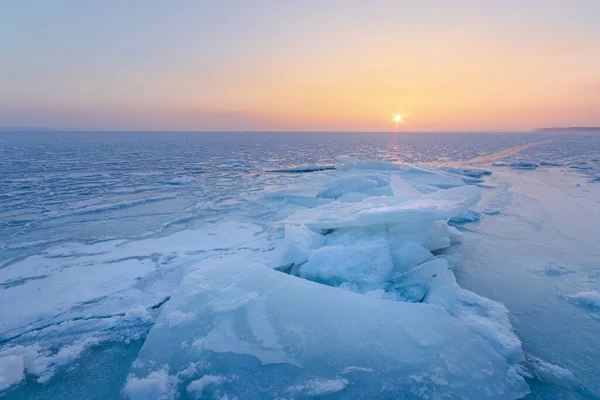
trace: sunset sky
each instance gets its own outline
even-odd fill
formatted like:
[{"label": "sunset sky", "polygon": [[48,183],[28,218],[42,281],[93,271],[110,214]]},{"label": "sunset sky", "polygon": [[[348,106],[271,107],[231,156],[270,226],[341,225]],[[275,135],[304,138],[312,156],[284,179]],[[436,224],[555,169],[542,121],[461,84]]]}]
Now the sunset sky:
[{"label": "sunset sky", "polygon": [[163,130],[258,130],[393,131],[395,114],[403,115],[401,131],[524,130],[546,126],[600,126],[600,0],[531,0],[297,1],[273,0],[189,1],[113,0],[81,1],[3,0],[0,9],[0,126],[35,126],[92,129]]}]

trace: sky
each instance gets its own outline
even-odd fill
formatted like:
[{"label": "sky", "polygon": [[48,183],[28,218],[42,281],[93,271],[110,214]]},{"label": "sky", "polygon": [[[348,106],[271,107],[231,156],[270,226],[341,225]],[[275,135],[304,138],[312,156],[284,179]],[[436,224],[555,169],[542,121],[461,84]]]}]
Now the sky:
[{"label": "sky", "polygon": [[[181,0],[177,2],[148,0],[2,0],[0,7],[0,126],[48,127],[103,130],[312,131],[515,131],[552,126],[600,126],[600,0],[363,0]],[[396,126],[394,115],[402,115],[402,122]]]}]

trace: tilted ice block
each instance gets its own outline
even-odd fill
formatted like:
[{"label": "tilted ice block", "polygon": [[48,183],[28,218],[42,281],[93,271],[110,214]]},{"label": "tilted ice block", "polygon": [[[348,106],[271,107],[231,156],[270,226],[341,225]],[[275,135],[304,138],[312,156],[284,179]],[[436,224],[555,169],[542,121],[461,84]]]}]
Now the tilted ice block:
[{"label": "tilted ice block", "polygon": [[436,258],[432,260],[421,264],[410,270],[403,275],[400,286],[405,287],[420,284],[427,284],[432,278],[438,274],[448,270],[448,261],[442,258]]},{"label": "tilted ice block", "polygon": [[327,284],[333,286],[338,286],[345,282],[356,285],[360,290],[377,288],[391,273],[393,266],[388,241],[384,239],[358,241],[351,246],[335,245],[322,247],[312,252],[308,258],[308,261],[299,268],[298,275],[307,279]]},{"label": "tilted ice block", "polygon": [[358,169],[388,170],[404,170],[408,167],[388,162],[377,160],[360,160],[356,158],[344,155],[336,157],[336,159],[341,165],[337,168],[341,170]]},{"label": "tilted ice block", "polygon": [[398,175],[391,175],[390,180],[390,185],[392,188],[395,197],[404,198],[402,199],[411,198],[417,198],[422,197],[423,194],[409,184]]},{"label": "tilted ice block", "polygon": [[286,202],[297,205],[312,208],[321,205],[329,203],[331,201],[328,199],[318,198],[311,195],[299,195],[291,194],[288,192],[274,192],[264,196],[267,199],[285,199]]},{"label": "tilted ice block", "polygon": [[460,242],[461,234],[453,227],[448,225],[445,221],[425,220],[418,223],[388,225],[388,232],[391,244],[391,248],[394,249],[401,247],[405,241],[413,241],[419,244],[427,250],[432,251],[448,247],[451,243]]},{"label": "tilted ice block", "polygon": [[464,185],[466,181],[455,175],[438,169],[415,165],[410,165],[407,170],[401,172],[401,176],[413,184],[422,184],[431,185],[442,189],[456,187]]},{"label": "tilted ice block", "polygon": [[335,202],[310,209],[300,210],[284,220],[285,224],[303,224],[312,229],[332,229],[344,227],[357,227],[384,224],[382,225],[397,224],[412,225],[431,220],[446,220],[462,212],[466,211],[480,200],[480,190],[473,186],[461,186],[445,190],[440,190],[413,200],[407,200],[394,197],[372,197],[356,203],[347,203]]},{"label": "tilted ice block", "polygon": [[448,270],[448,264],[447,260],[440,258],[435,259],[425,262],[398,276],[393,277],[390,281],[386,289],[388,291],[394,291],[400,300],[412,302],[422,302],[429,289],[429,285],[434,276]]},{"label": "tilted ice block", "polygon": [[432,253],[416,242],[412,240],[407,240],[391,251],[391,254],[394,266],[394,272],[403,273],[427,260],[432,257]]},{"label": "tilted ice block", "polygon": [[[334,245],[353,246],[359,242],[385,239],[388,237],[387,232],[387,227],[383,226],[372,226],[374,227],[346,228],[341,228],[327,233],[324,237],[325,238],[324,245]],[[286,228],[290,227],[295,225],[288,225]]]},{"label": "tilted ice block", "polygon": [[450,167],[443,167],[442,169],[449,172],[456,174],[463,175],[471,177],[479,178],[485,175],[492,175],[491,171],[486,170],[482,169],[472,168],[462,167],[464,168]]},{"label": "tilted ice block", "polygon": [[428,303],[439,305],[473,331],[477,333],[484,339],[490,343],[495,350],[512,364],[523,361],[524,357],[520,341],[514,331],[508,316],[509,312],[503,305],[462,288],[457,284],[454,273],[448,269],[437,273],[430,283],[428,292],[424,300]]},{"label": "tilted ice block", "polygon": [[355,192],[353,193],[350,193],[343,195],[337,199],[338,201],[345,202],[358,202],[362,201],[368,197],[370,197],[366,194]]},{"label": "tilted ice block", "polygon": [[356,192],[362,192],[368,189],[376,188],[378,185],[377,181],[363,176],[355,177],[341,180],[330,186],[326,189],[318,193],[316,197],[321,198],[336,199],[346,194]]},{"label": "tilted ice block", "polygon": [[284,245],[285,249],[283,255],[284,259],[282,261],[283,264],[299,264],[305,262],[312,251],[322,245],[324,240],[324,236],[313,232],[304,226],[288,225],[285,229]]},{"label": "tilted ice block", "polygon": [[[527,394],[528,388],[523,379],[488,343],[441,308],[427,304],[402,303],[380,299],[330,287],[278,272],[260,265],[248,265],[241,258],[220,264],[207,265],[186,276],[149,335],[132,369],[123,393],[135,399],[141,385],[148,389],[142,398],[154,398],[177,391],[181,393],[200,393],[203,398],[217,396],[236,396],[245,400],[272,398],[305,398],[326,394],[332,398],[347,399],[368,398],[372,399],[473,398],[514,399]],[[194,316],[172,329],[164,317],[175,310]],[[148,379],[161,373],[161,379]]]},{"label": "tilted ice block", "polygon": [[448,188],[465,185],[465,181],[475,184],[482,181],[473,175],[466,174],[462,171],[460,175],[453,173],[438,169],[415,165],[406,166],[377,160],[359,160],[355,158],[347,156],[340,156],[336,159],[342,164],[337,168],[341,171],[344,171],[360,169],[365,170],[392,171],[400,175],[403,179],[407,180],[413,185],[430,185],[439,188]]},{"label": "tilted ice block", "polygon": [[2,307],[0,314],[0,341],[40,328],[61,323],[63,328],[68,329],[65,321],[96,316],[104,316],[127,313],[138,307],[149,308],[157,304],[176,288],[184,274],[185,264],[191,259],[198,259],[213,252],[236,251],[241,248],[250,249],[266,248],[268,244],[261,226],[224,218],[217,223],[204,224],[201,228],[194,230],[184,230],[170,235],[130,241],[113,240],[89,244],[63,243],[0,268],[0,282],[12,284],[0,289],[0,303]]},{"label": "tilted ice block", "polygon": [[452,224],[457,225],[469,223],[479,221],[480,219],[480,213],[476,211],[472,210],[468,210],[465,212],[463,212],[456,216],[450,219],[449,223]]}]

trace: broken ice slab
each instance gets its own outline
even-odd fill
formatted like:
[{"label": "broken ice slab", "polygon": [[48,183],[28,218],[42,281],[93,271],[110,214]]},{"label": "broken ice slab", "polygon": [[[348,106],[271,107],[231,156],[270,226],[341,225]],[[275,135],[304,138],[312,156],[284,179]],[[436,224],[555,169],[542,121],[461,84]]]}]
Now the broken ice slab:
[{"label": "broken ice slab", "polygon": [[481,196],[479,189],[473,186],[462,186],[449,189],[439,190],[416,199],[407,200],[394,197],[371,197],[356,203],[333,203],[320,206],[313,209],[306,209],[300,210],[282,222],[286,224],[305,225],[312,229],[332,229],[344,227],[357,227],[384,224],[419,224],[424,221],[448,219],[466,211],[480,200]]},{"label": "broken ice slab", "polygon": [[401,394],[406,398],[480,398],[513,399],[528,393],[527,385],[510,364],[483,339],[439,307],[423,303],[402,303],[380,299],[326,286],[282,273],[258,264],[251,265],[239,258],[206,265],[187,275],[151,331],[133,367],[122,393],[130,398],[172,398],[180,394],[204,398],[216,396],[237,396],[242,399],[287,398],[306,398],[326,394],[334,398],[393,398]]}]

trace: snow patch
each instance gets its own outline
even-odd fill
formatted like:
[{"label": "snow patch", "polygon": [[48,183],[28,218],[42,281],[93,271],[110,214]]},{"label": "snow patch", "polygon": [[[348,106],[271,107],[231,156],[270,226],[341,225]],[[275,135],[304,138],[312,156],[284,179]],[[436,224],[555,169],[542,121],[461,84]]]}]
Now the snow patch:
[{"label": "snow patch", "polygon": [[560,276],[573,273],[576,272],[564,266],[556,264],[552,262],[550,262],[539,272],[543,272],[545,275],[550,276]]},{"label": "snow patch", "polygon": [[577,381],[573,373],[569,370],[553,364],[544,361],[531,355],[527,355],[527,361],[525,364],[527,371],[534,378],[544,383],[549,384],[563,386],[571,386],[576,385]]},{"label": "snow patch", "polygon": [[206,375],[191,382],[187,387],[187,391],[193,394],[198,397],[202,396],[204,391],[207,386],[211,385],[216,386],[214,385],[219,385],[227,381],[227,378],[223,376],[213,375]]},{"label": "snow patch", "polygon": [[0,391],[4,390],[15,384],[19,383],[24,377],[25,366],[24,361],[22,356],[18,355],[7,355],[9,356],[0,357]]},{"label": "snow patch", "polygon": [[299,385],[290,386],[287,390],[287,392],[299,393],[305,395],[313,397],[316,396],[321,396],[342,391],[350,382],[346,379],[315,379]]},{"label": "snow patch", "polygon": [[23,346],[21,345],[10,347],[0,351],[0,358],[14,360],[16,357],[23,361],[23,370],[32,375],[36,376],[39,383],[46,383],[54,376],[59,369],[68,365],[80,357],[83,352],[99,343],[99,339],[92,337],[64,346],[54,353],[49,350],[42,349],[39,345]]},{"label": "snow patch", "polygon": [[129,376],[125,385],[121,393],[131,400],[146,400],[150,399],[163,400],[168,400],[176,398],[177,390],[178,378],[174,376],[170,376],[166,367],[152,372],[144,378],[138,378],[134,376]]},{"label": "snow patch", "polygon": [[567,296],[567,298],[571,303],[580,307],[589,309],[595,311],[600,311],[600,292],[596,291],[584,291],[578,293],[574,295]]},{"label": "snow patch", "polygon": [[152,321],[153,317],[146,308],[142,306],[138,306],[127,311],[124,318],[127,321],[135,321],[148,322]]}]

